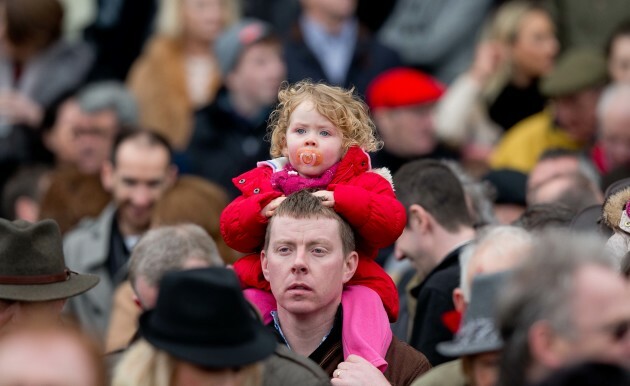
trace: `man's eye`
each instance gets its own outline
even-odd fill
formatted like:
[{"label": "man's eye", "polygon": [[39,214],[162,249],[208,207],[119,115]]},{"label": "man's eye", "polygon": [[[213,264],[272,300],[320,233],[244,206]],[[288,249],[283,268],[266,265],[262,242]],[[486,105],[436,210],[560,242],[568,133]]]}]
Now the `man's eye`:
[{"label": "man's eye", "polygon": [[282,254],[286,254],[290,252],[290,249],[287,247],[279,247],[277,250],[278,253]]},{"label": "man's eye", "polygon": [[322,248],[314,248],[312,252],[316,255],[322,255],[326,254],[326,250]]}]

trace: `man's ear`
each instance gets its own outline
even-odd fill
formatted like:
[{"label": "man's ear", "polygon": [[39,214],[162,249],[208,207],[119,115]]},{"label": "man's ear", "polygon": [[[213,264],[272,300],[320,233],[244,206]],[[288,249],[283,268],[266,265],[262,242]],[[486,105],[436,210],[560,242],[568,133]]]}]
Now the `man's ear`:
[{"label": "man's ear", "polygon": [[409,208],[409,217],[408,223],[414,228],[415,228],[423,233],[425,233],[432,228],[432,224],[433,218],[421,205],[417,204],[412,204]]},{"label": "man's ear", "polygon": [[105,161],[101,168],[101,182],[103,186],[106,191],[111,193],[113,187],[114,171],[114,167],[110,161]]},{"label": "man's ear", "polygon": [[142,304],[140,300],[136,294],[135,291],[132,297],[134,304],[139,308],[137,309],[143,310],[143,308]]},{"label": "man's ear", "polygon": [[384,127],[391,127],[391,117],[390,119],[391,114],[389,112],[390,108],[377,108],[379,109],[372,110],[372,114],[374,122],[377,128]]},{"label": "man's ear", "polygon": [[39,205],[36,201],[31,198],[27,196],[19,196],[16,200],[14,206],[15,219],[22,219],[33,223],[38,221],[39,217]]},{"label": "man's ear", "polygon": [[458,287],[453,290],[453,295],[452,295],[455,308],[455,309],[463,315],[465,311],[466,307],[465,299],[464,297],[463,290]]},{"label": "man's ear", "polygon": [[262,250],[260,256],[261,254],[261,262],[262,270],[265,280],[269,281],[268,259],[265,250]]},{"label": "man's ear", "polygon": [[359,259],[357,251],[353,251],[344,259],[343,274],[343,284],[347,283],[354,275],[357,268]]},{"label": "man's ear", "polygon": [[555,333],[549,322],[543,320],[535,323],[531,326],[528,332],[528,338],[531,354],[535,362],[539,363],[546,368],[551,369],[559,368],[564,365],[569,349],[567,342],[564,338]]},{"label": "man's ear", "polygon": [[167,172],[166,181],[166,188],[170,187],[174,185],[177,179],[178,173],[178,167],[175,165],[170,165],[168,168]]}]

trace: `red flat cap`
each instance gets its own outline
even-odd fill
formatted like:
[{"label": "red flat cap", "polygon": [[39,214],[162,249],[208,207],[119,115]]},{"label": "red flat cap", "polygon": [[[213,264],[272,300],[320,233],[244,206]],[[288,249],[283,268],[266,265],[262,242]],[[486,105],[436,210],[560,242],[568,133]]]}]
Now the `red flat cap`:
[{"label": "red flat cap", "polygon": [[401,67],[386,71],[378,75],[369,85],[367,91],[367,102],[371,109],[375,110],[381,108],[392,108],[415,105],[420,105],[435,102],[441,98],[445,91],[446,87],[441,83],[427,74],[414,69]]}]

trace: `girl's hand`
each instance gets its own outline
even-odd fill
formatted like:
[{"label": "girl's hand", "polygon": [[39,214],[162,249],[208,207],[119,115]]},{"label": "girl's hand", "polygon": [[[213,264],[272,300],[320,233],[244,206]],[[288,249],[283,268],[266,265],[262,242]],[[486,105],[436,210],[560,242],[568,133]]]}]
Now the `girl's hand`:
[{"label": "girl's hand", "polygon": [[332,385],[339,386],[391,386],[381,371],[370,363],[361,357],[356,355],[350,355],[345,362],[341,362],[333,373],[333,377],[331,380]]},{"label": "girl's hand", "polygon": [[328,207],[332,207],[335,205],[334,194],[332,191],[322,190],[314,192],[312,194],[317,197],[321,200],[323,205]]},{"label": "girl's hand", "polygon": [[266,217],[269,218],[275,213],[275,211],[280,204],[284,201],[286,197],[285,196],[281,196],[274,199],[261,210],[261,215]]}]

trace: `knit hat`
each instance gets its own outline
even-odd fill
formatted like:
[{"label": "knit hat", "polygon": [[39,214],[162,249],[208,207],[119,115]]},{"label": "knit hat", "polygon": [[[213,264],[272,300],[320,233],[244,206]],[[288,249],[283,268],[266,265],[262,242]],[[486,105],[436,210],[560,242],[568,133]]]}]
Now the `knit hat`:
[{"label": "knit hat", "polygon": [[367,91],[367,102],[370,107],[375,110],[379,108],[392,108],[425,104],[435,102],[441,98],[445,91],[445,86],[435,79],[425,73],[409,68],[398,67],[384,72],[377,76],[369,85]]},{"label": "knit hat", "polygon": [[218,60],[222,75],[225,76],[233,70],[242,52],[250,46],[268,37],[273,35],[271,25],[259,20],[249,18],[244,19],[228,28],[225,32],[221,34],[215,43],[215,53]]}]

